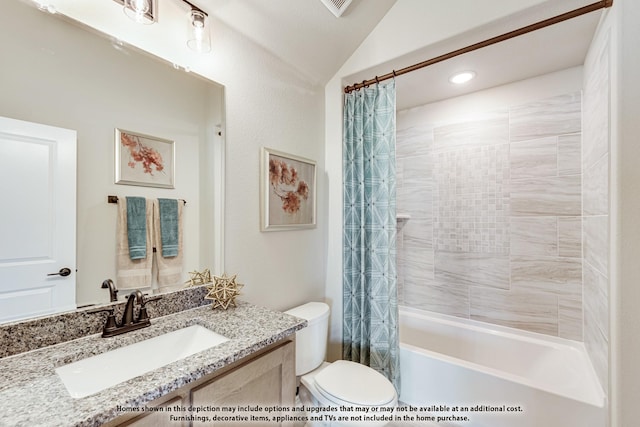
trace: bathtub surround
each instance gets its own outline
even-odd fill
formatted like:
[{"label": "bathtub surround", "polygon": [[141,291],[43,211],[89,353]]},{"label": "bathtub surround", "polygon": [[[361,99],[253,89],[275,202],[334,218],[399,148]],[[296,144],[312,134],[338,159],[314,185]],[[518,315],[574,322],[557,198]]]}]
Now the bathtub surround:
[{"label": "bathtub surround", "polygon": [[398,179],[398,211],[409,215],[411,219],[398,223],[398,255],[401,304],[409,306],[576,340],[582,340],[582,254],[581,240],[582,216],[581,166],[579,162],[581,147],[581,92],[575,91],[477,113],[466,119],[451,117],[444,123],[421,123],[403,127],[397,135]]},{"label": "bathtub surround", "polygon": [[610,39],[609,28],[606,24],[597,35],[585,62],[584,85],[584,130],[585,134],[582,159],[583,179],[583,210],[584,220],[582,238],[584,245],[583,278],[584,282],[584,341],[601,383],[605,388],[609,381],[609,277],[609,192],[610,110]]},{"label": "bathtub surround", "polygon": [[[478,425],[496,427],[605,427],[606,400],[584,346],[580,343],[555,337],[540,338],[539,334],[466,319],[459,319],[401,306],[400,310],[401,366],[404,371],[401,396],[404,403],[419,407],[426,402],[446,402],[451,406],[476,406],[480,403],[498,406],[521,407],[523,412],[467,412],[471,419],[470,426]],[[438,384],[438,387],[425,387],[425,384]]]},{"label": "bathtub surround", "polygon": [[396,142],[395,109],[395,81],[354,92],[345,95],[343,157],[344,173],[344,205],[343,252],[344,267],[343,288],[343,359],[358,362],[370,366],[384,375],[393,382],[396,390],[400,389],[399,345],[397,320],[398,308],[396,270],[396,182],[395,159]]}]

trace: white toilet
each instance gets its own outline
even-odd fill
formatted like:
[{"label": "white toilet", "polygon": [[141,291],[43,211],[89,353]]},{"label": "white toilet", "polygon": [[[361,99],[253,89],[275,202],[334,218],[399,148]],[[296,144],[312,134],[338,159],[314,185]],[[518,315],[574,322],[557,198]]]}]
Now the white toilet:
[{"label": "white toilet", "polygon": [[[331,363],[325,362],[329,316],[329,305],[319,302],[311,302],[286,311],[286,313],[308,321],[308,326],[296,333],[296,375],[300,380],[299,393],[300,403],[308,407],[332,407],[327,415],[352,417],[353,416],[367,415],[367,412],[355,411],[355,407],[397,407],[397,393],[391,382],[385,377],[370,367],[354,362],[341,360]],[[385,426],[386,421],[363,420],[361,423],[355,422],[310,423],[310,425],[352,426],[357,424],[369,426]],[[384,414],[388,416],[390,412],[369,412],[367,416]],[[340,407],[353,408],[353,411],[341,411]],[[308,416],[320,414],[308,412]]]}]

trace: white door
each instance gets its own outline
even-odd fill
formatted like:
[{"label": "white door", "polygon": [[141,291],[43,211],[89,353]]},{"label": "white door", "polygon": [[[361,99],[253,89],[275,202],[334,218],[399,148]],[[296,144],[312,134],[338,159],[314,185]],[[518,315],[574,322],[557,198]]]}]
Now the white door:
[{"label": "white door", "polygon": [[76,131],[0,117],[0,322],[8,321],[75,309],[76,189]]}]

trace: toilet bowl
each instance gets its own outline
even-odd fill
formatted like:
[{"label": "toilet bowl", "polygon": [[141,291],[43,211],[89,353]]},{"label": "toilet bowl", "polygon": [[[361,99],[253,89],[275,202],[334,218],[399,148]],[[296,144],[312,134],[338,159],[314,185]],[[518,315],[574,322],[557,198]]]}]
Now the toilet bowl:
[{"label": "toilet bowl", "polygon": [[354,362],[341,360],[331,363],[325,361],[328,328],[329,308],[325,303],[311,302],[287,311],[285,313],[307,320],[308,326],[296,333],[296,374],[300,381],[298,396],[300,404],[305,405],[310,422],[307,426],[352,426],[356,425],[383,426],[391,419],[392,410],[397,404],[397,393],[391,382],[381,374],[370,367]]}]

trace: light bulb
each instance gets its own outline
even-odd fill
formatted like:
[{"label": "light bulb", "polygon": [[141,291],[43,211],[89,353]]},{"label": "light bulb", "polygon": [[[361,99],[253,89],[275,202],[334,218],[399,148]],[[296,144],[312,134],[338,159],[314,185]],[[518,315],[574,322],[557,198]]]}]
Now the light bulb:
[{"label": "light bulb", "polygon": [[200,10],[192,9],[189,15],[189,32],[187,44],[190,49],[199,53],[208,53],[211,49],[211,44],[209,30],[207,26],[207,15]]},{"label": "light bulb", "polygon": [[476,73],[472,71],[465,71],[463,72],[457,73],[450,77],[449,80],[451,83],[458,84],[462,84],[467,82],[474,78],[476,75]]},{"label": "light bulb", "polygon": [[152,0],[125,0],[123,9],[125,14],[131,19],[138,23],[149,24],[153,23],[153,20],[149,18],[148,14],[150,11],[151,6],[150,1]]}]

